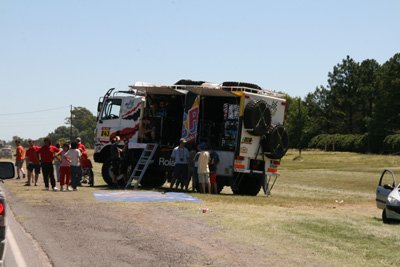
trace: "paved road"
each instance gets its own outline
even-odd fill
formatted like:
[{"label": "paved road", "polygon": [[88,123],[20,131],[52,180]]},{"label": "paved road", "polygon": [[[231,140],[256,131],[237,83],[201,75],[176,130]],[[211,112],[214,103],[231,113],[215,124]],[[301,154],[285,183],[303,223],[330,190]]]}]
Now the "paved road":
[{"label": "paved road", "polygon": [[30,235],[24,231],[24,230],[20,225],[15,219],[14,215],[9,206],[7,206],[6,214],[7,218],[7,234],[6,232],[7,241],[4,264],[5,267],[20,267],[35,266],[39,267],[41,266],[46,267],[51,265],[47,257]]}]

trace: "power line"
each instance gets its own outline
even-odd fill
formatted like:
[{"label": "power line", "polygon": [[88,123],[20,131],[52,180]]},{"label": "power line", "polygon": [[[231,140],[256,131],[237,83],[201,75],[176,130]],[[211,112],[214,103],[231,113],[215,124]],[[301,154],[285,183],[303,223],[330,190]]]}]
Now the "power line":
[{"label": "power line", "polygon": [[57,108],[43,110],[33,111],[17,113],[1,114],[0,115],[0,116],[4,116],[21,115],[34,113],[45,112],[55,110],[66,108],[70,108],[72,106],[66,106]]}]

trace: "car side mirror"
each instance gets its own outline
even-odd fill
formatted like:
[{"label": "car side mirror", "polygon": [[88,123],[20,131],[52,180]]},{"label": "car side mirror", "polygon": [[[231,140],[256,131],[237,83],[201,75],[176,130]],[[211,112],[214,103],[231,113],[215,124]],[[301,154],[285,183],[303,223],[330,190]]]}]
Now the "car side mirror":
[{"label": "car side mirror", "polygon": [[14,165],[12,162],[0,162],[0,179],[7,179],[14,178],[15,174],[15,170]]},{"label": "car side mirror", "polygon": [[390,184],[386,184],[382,187],[384,187],[384,189],[391,190],[393,190],[393,188]]}]

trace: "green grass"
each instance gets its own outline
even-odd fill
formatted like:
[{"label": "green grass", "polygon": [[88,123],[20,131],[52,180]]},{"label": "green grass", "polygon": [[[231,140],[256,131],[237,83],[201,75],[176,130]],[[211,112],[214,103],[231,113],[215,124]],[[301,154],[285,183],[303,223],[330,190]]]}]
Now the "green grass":
[{"label": "green grass", "polygon": [[[113,208],[135,209],[170,208],[182,216],[194,217],[218,228],[214,238],[226,239],[242,246],[247,251],[275,266],[299,265],[304,266],[314,265],[331,266],[396,266],[399,262],[395,253],[400,251],[400,237],[397,233],[400,228],[400,224],[382,224],[381,211],[376,208],[375,199],[375,191],[382,171],[386,168],[393,170],[396,174],[400,174],[400,157],[396,156],[358,154],[337,152],[303,151],[300,159],[297,151],[289,151],[283,159],[279,168],[280,175],[272,191],[272,196],[265,196],[262,191],[255,197],[233,195],[230,188],[225,187],[221,195],[190,194],[206,202],[204,204],[180,202],[139,203],[134,205],[130,203],[106,203]],[[41,191],[14,186],[6,183],[20,199],[29,199],[29,205],[43,205],[40,200],[44,196]],[[96,202],[91,192],[97,190],[107,190],[106,187],[85,187],[67,201]],[[101,165],[95,164],[95,185],[105,185],[101,177]],[[67,194],[53,193],[51,197],[66,200]],[[203,207],[211,209],[211,213],[198,213],[198,209]]]}]

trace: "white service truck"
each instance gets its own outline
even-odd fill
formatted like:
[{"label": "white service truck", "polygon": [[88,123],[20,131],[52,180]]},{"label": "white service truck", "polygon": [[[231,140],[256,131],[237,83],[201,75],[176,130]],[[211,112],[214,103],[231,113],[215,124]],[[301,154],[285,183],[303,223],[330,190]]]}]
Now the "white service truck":
[{"label": "white service truck", "polygon": [[[111,170],[110,139],[115,136],[120,136],[122,146],[125,139],[129,139],[128,159],[129,171],[134,169],[147,143],[157,143],[157,149],[148,168],[140,182],[141,186],[160,187],[171,177],[174,165],[170,157],[173,148],[178,145],[180,138],[186,138],[188,146],[193,146],[201,142],[215,147],[221,161],[217,171],[217,183],[219,192],[225,186],[230,186],[235,194],[257,195],[262,185],[268,190],[268,182],[271,189],[271,178],[279,175],[277,169],[288,148],[289,140],[288,133],[284,126],[286,101],[280,94],[262,88],[254,84],[238,82],[225,82],[218,84],[201,81],[181,80],[173,85],[159,85],[137,82],[126,91],[116,91],[112,88],[99,100],[95,138],[94,160],[103,164],[102,171],[103,179],[111,185]],[[149,128],[149,120],[153,134],[140,134]]]}]

